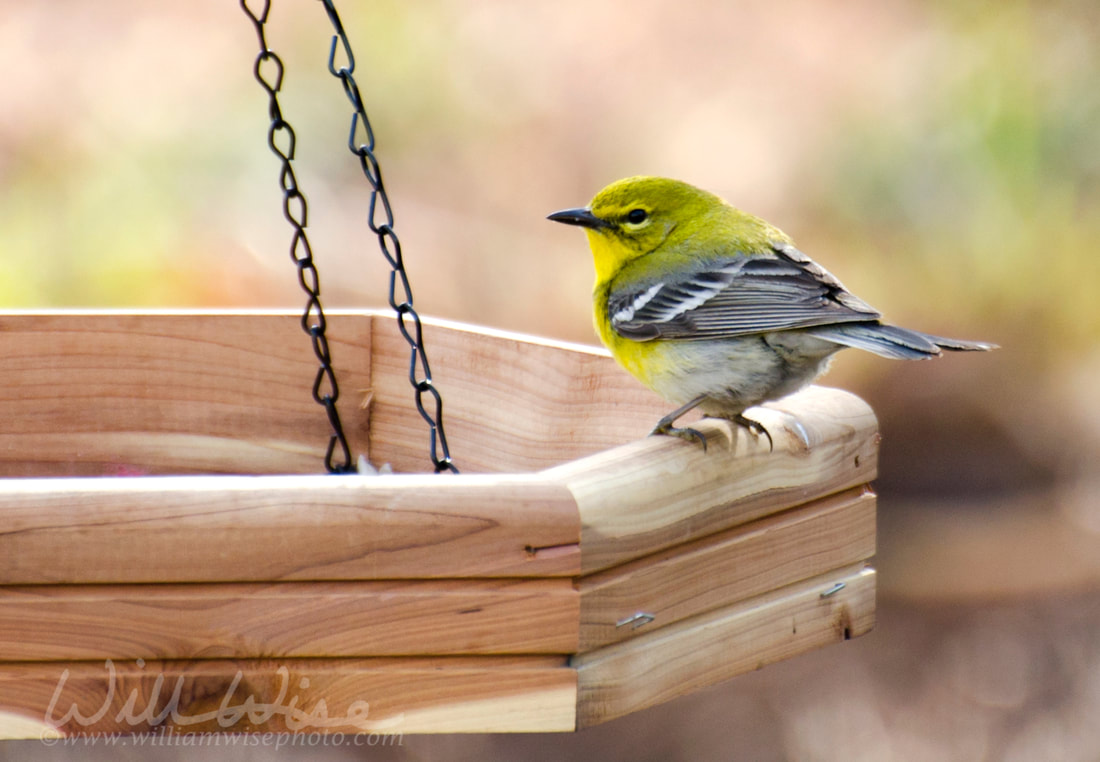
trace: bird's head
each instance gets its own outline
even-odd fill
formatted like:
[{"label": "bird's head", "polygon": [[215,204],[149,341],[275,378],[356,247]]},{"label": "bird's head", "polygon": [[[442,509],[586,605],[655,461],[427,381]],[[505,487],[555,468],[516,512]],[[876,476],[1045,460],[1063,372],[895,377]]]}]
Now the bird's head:
[{"label": "bird's head", "polygon": [[680,181],[658,177],[638,176],[617,181],[599,191],[587,207],[562,210],[548,216],[549,220],[585,227],[594,257],[598,279],[605,281],[630,261],[654,252],[671,238],[677,241],[688,239],[701,229],[710,227],[716,216],[733,210],[718,197]]}]

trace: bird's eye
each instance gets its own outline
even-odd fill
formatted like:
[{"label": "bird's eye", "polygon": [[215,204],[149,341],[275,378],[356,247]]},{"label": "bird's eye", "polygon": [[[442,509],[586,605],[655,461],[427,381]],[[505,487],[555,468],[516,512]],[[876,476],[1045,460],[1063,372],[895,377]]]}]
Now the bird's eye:
[{"label": "bird's eye", "polygon": [[647,219],[647,212],[643,209],[637,208],[630,211],[627,216],[627,221],[632,224],[640,224]]}]

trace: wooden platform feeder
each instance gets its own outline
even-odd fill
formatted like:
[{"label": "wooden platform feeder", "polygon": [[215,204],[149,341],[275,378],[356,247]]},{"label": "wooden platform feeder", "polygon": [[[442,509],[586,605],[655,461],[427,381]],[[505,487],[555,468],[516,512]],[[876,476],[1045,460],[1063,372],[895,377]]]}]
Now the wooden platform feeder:
[{"label": "wooden platform feeder", "polygon": [[876,420],[867,405],[849,393],[816,387],[751,413],[770,431],[775,444],[719,422],[702,422],[710,447],[644,434],[667,408],[599,351],[426,321],[434,379],[445,394],[447,433],[461,476],[427,474],[425,426],[414,409],[408,384],[408,351],[389,314],[330,313],[329,335],[342,392],[340,408],[353,448],[398,474],[377,476],[320,475],[329,423],[307,392],[317,369],[295,313],[6,313],[0,321],[0,587],[0,734],[8,737],[115,732],[451,732],[570,731],[637,711],[770,663],[865,633],[873,625],[875,521]]}]

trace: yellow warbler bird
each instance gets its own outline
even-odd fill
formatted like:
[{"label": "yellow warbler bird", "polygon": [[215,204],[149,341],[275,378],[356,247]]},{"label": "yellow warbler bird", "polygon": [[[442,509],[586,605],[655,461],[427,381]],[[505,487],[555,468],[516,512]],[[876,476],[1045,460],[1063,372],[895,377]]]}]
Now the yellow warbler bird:
[{"label": "yellow warbler bird", "polygon": [[594,314],[599,335],[614,357],[639,380],[679,408],[660,420],[652,432],[707,442],[698,430],[673,426],[677,419],[697,406],[707,416],[726,418],[770,437],[760,424],[742,415],[748,407],[793,393],[824,372],[833,353],[850,346],[895,359],[928,359],[947,351],[985,351],[997,345],[944,338],[881,323],[879,312],[851,293],[831,274],[793,246],[791,239],[768,222],[734,208],[713,194],[676,180],[642,176],[622,179],[601,190],[587,207],[556,211],[547,219],[585,228],[595,262]]}]

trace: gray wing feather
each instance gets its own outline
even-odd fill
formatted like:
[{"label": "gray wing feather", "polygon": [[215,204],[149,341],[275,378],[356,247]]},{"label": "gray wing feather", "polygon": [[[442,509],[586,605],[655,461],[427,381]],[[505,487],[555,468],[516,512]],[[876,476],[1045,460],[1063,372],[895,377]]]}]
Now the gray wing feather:
[{"label": "gray wing feather", "polygon": [[608,302],[613,327],[620,335],[637,340],[662,338],[701,340],[877,319],[881,315],[864,302],[849,293],[837,279],[792,246],[777,243],[772,257],[750,257],[739,255],[715,262],[701,264],[697,270],[642,288],[615,293]]}]

